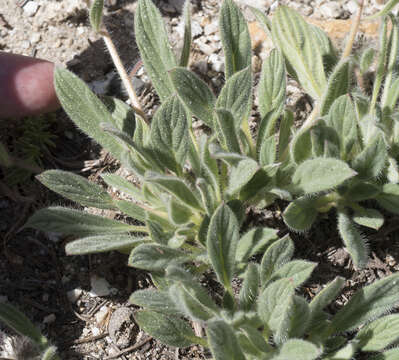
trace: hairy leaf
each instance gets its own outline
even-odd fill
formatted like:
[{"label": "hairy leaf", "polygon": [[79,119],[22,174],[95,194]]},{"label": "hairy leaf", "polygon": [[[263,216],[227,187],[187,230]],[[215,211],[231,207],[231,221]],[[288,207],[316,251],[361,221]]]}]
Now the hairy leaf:
[{"label": "hairy leaf", "polygon": [[268,57],[264,62],[262,68],[261,76],[258,89],[259,107],[261,118],[263,118],[270,112],[280,108],[284,105],[286,93],[286,76],[284,60],[281,54],[277,49],[273,49]]},{"label": "hairy leaf", "polygon": [[271,278],[275,272],[279,269],[285,264],[289,262],[293,254],[294,250],[294,245],[292,241],[288,235],[283,238],[277,241],[270,246],[265,253],[262,259],[260,267],[260,277],[262,286],[264,286]]},{"label": "hairy leaf", "polygon": [[306,197],[302,197],[297,199],[290,203],[283,213],[283,217],[284,221],[289,228],[295,231],[301,232],[309,230],[312,225],[316,219],[318,214],[314,203],[315,201],[314,199]]},{"label": "hairy leaf", "polygon": [[284,343],[279,351],[279,355],[273,357],[272,360],[284,360],[288,359],[305,360],[312,360],[317,359],[320,354],[320,350],[313,344],[309,342],[303,340],[297,339],[290,339]]},{"label": "hairy leaf", "polygon": [[110,209],[115,210],[116,208],[111,197],[104,188],[92,182],[81,176],[69,172],[58,170],[47,170],[36,177],[40,182],[53,191],[63,196],[84,206],[95,207],[101,209]]},{"label": "hairy leaf", "polygon": [[239,296],[240,309],[244,311],[250,311],[253,306],[254,305],[258,295],[258,291],[260,283],[259,273],[258,266],[253,263],[249,263],[245,274],[243,283],[240,291]]},{"label": "hairy leaf", "polygon": [[229,181],[228,190],[227,188],[228,193],[232,195],[238,193],[254,176],[259,169],[258,163],[252,159],[248,158],[242,160],[238,162],[237,166],[234,166],[231,171]]},{"label": "hairy leaf", "polygon": [[280,6],[274,14],[272,22],[272,31],[273,39],[295,71],[299,81],[305,90],[315,99],[320,99],[327,84],[327,82],[323,66],[322,51],[315,32],[312,26],[307,24],[300,15],[293,10],[284,6]]},{"label": "hairy leaf", "polygon": [[190,260],[190,257],[183,252],[160,244],[142,244],[134,249],[129,256],[128,265],[134,267],[145,270],[162,272],[166,269],[168,265],[173,264],[177,264],[186,262]]},{"label": "hairy leaf", "polygon": [[108,234],[106,235],[102,235],[86,237],[70,242],[66,245],[65,249],[66,255],[83,255],[95,253],[107,252],[117,250],[129,250],[138,245],[148,241],[148,238],[142,237],[134,237],[129,235],[121,234]]},{"label": "hairy leaf", "polygon": [[317,264],[313,262],[309,262],[302,260],[293,260],[281,266],[278,270],[274,271],[270,280],[270,281],[274,281],[283,278],[290,278],[290,279],[295,287],[301,286],[309,277],[313,271]]},{"label": "hairy leaf", "polygon": [[223,109],[217,109],[215,112],[214,122],[218,138],[221,145],[226,151],[241,154],[240,146],[235,125],[235,119],[233,115],[230,111]]},{"label": "hairy leaf", "polygon": [[392,315],[388,315],[374,321],[364,326],[357,334],[355,339],[360,342],[359,347],[362,351],[378,351],[382,350],[394,342],[399,338],[399,314],[394,314]]},{"label": "hairy leaf", "polygon": [[380,229],[384,222],[384,218],[382,214],[378,211],[374,209],[369,209],[363,208],[363,209],[356,211],[355,212],[353,216],[353,221],[360,225],[368,227],[373,229],[378,230]]},{"label": "hairy leaf", "polygon": [[254,228],[250,230],[241,237],[239,241],[237,246],[236,257],[236,262],[246,262],[252,256],[256,254],[261,252],[269,245],[278,239],[277,232],[278,234],[278,230],[273,229],[265,227],[260,228]]},{"label": "hairy leaf", "polygon": [[338,212],[338,229],[341,237],[348,251],[352,258],[355,265],[359,268],[363,268],[367,264],[369,250],[365,238],[359,231],[348,215],[343,209]]},{"label": "hairy leaf", "polygon": [[167,72],[177,65],[175,57],[168,39],[165,27],[160,13],[151,0],[140,0],[135,13],[135,32],[136,40],[146,71],[152,82],[157,93],[163,102],[174,93],[174,87]]},{"label": "hairy leaf", "polygon": [[231,281],[233,277],[235,269],[235,260],[237,244],[239,237],[239,228],[237,220],[230,208],[226,205],[222,204],[217,209],[211,219],[208,231],[207,242],[207,249],[209,256],[211,262],[218,279],[227,289],[231,289]]},{"label": "hairy leaf", "polygon": [[120,210],[127,215],[133,218],[134,219],[144,222],[146,217],[143,208],[131,201],[121,200],[117,200],[119,201],[115,201],[115,204],[118,208]]},{"label": "hairy leaf", "polygon": [[314,158],[316,159],[307,160],[300,164],[297,168],[292,179],[293,183],[303,190],[307,194],[311,194],[332,189],[340,185],[348,179],[358,174],[353,170],[343,161],[332,158]]},{"label": "hairy leaf", "polygon": [[252,77],[251,68],[250,66],[238,72],[229,78],[228,78],[219,95],[214,108],[221,108],[229,110],[233,114],[235,121],[235,128],[239,129],[245,120],[247,121],[252,105]]},{"label": "hairy leaf", "polygon": [[109,234],[124,233],[132,231],[141,231],[142,227],[127,224],[107,218],[86,213],[82,211],[61,207],[49,207],[38,211],[30,217],[24,227],[31,227],[43,231],[82,236],[104,234]]},{"label": "hairy leaf", "polygon": [[83,132],[91,137],[98,143],[112,154],[116,158],[120,160],[125,147],[111,135],[103,131],[100,125],[101,123],[114,124],[114,120],[106,107],[89,88],[86,84],[75,75],[67,70],[60,68],[56,68],[54,72],[54,83],[57,96],[64,110],[72,120]]},{"label": "hairy leaf", "polygon": [[189,70],[180,67],[176,67],[170,71],[170,76],[178,96],[183,103],[190,111],[207,125],[212,127],[213,121],[213,111],[216,99],[214,95],[209,88],[206,83]]},{"label": "hairy leaf", "polygon": [[379,205],[385,209],[396,214],[399,214],[399,184],[387,184],[383,186],[382,191],[376,198]]},{"label": "hairy leaf", "polygon": [[223,49],[225,57],[225,72],[226,78],[229,78],[237,72],[251,66],[251,41],[246,21],[238,7],[232,0],[224,0],[221,7],[219,21],[219,25]]},{"label": "hairy leaf", "polygon": [[195,335],[189,323],[176,317],[166,315],[161,312],[150,311],[146,310],[141,310],[135,314],[135,319],[140,327],[140,328],[166,345],[178,347],[187,347],[191,345],[195,342]]},{"label": "hairy leaf", "polygon": [[102,0],[94,0],[90,8],[90,22],[93,29],[97,32],[99,32],[101,26],[102,20],[102,16],[104,1]]},{"label": "hairy leaf", "polygon": [[129,302],[135,305],[151,310],[161,312],[175,316],[182,315],[181,311],[177,308],[167,292],[158,290],[154,288],[149,288],[142,290],[138,290],[131,294]]},{"label": "hairy leaf", "polygon": [[213,356],[215,360],[245,360],[246,358],[242,352],[241,348],[239,347],[237,339],[234,331],[232,327],[222,320],[213,320],[208,323],[207,332],[207,336],[209,345]]},{"label": "hairy leaf", "polygon": [[192,38],[191,23],[191,2],[190,0],[186,0],[184,4],[183,10],[184,28],[183,46],[180,59],[179,66],[185,67],[188,66],[190,54]]},{"label": "hairy leaf", "polygon": [[375,319],[391,310],[399,301],[399,274],[393,274],[361,289],[356,292],[349,301],[332,319],[331,327],[335,332],[350,331],[356,328],[366,322]]}]

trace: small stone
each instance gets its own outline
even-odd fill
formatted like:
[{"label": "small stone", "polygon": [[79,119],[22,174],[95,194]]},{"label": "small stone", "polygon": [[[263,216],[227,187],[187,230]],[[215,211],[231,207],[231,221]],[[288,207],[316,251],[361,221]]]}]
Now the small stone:
[{"label": "small stone", "polygon": [[30,17],[34,16],[38,10],[39,6],[39,4],[35,1],[29,1],[24,5],[23,9],[25,14]]},{"label": "small stone", "polygon": [[213,47],[209,45],[202,42],[197,42],[197,44],[201,52],[206,55],[209,56],[215,52],[213,51],[215,51]]},{"label": "small stone", "polygon": [[25,40],[21,42],[21,48],[26,49],[28,49],[31,45],[31,44],[29,40]]},{"label": "small stone", "polygon": [[96,320],[97,324],[101,325],[104,321],[109,312],[109,308],[106,306],[102,306],[98,312],[95,315]]},{"label": "small stone", "polygon": [[208,62],[206,61],[201,60],[196,63],[196,66],[200,73],[205,74],[207,73],[208,69]]},{"label": "small stone", "polygon": [[78,288],[76,288],[67,292],[67,296],[69,300],[71,303],[75,303],[78,300],[82,293],[83,292],[82,289]]},{"label": "small stone", "polygon": [[341,6],[336,2],[329,2],[322,5],[321,5],[319,9],[321,14],[326,18],[338,18],[341,16],[342,12]]},{"label": "small stone", "polygon": [[44,316],[43,323],[45,324],[49,324],[53,323],[56,319],[56,318],[55,314],[51,314],[49,315],[45,317]]},{"label": "small stone", "polygon": [[215,22],[214,22],[207,24],[204,28],[204,32],[206,36],[212,35],[218,31],[218,24]]},{"label": "small stone", "polygon": [[357,13],[358,9],[359,9],[359,5],[358,5],[357,1],[351,0],[346,4],[346,10],[350,12],[352,14]]},{"label": "small stone", "polygon": [[92,331],[93,336],[97,336],[100,335],[100,329],[96,327],[92,327],[94,328],[91,328],[91,333]]},{"label": "small stone", "polygon": [[209,62],[211,63],[211,67],[214,71],[219,72],[223,72],[224,70],[224,63],[220,56],[216,54],[211,54],[209,57]]},{"label": "small stone", "polygon": [[33,33],[30,38],[30,42],[33,44],[35,44],[39,42],[41,38],[41,37],[40,33]]},{"label": "small stone", "polygon": [[99,277],[96,275],[92,275],[90,280],[91,286],[91,290],[89,294],[91,297],[102,296],[108,296],[110,293],[110,285],[107,281],[106,279]]},{"label": "small stone", "polygon": [[131,308],[126,307],[122,307],[115,310],[111,316],[108,327],[109,335],[112,340],[117,346],[121,348],[125,348],[135,342],[139,331],[139,329],[134,320],[134,314]]}]

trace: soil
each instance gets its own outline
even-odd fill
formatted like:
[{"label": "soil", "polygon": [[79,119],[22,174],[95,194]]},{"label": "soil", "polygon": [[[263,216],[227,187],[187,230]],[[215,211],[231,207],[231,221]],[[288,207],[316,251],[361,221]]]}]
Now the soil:
[{"label": "soil", "polygon": [[[26,219],[36,210],[52,204],[68,204],[39,184],[34,177],[35,172],[11,173],[12,169],[0,169],[0,302],[9,301],[27,315],[58,348],[62,359],[205,359],[210,357],[199,345],[184,349],[175,349],[162,345],[134,326],[128,326],[129,310],[137,310],[127,301],[134,290],[153,286],[147,273],[126,266],[127,256],[116,253],[67,258],[64,248],[69,239],[58,235],[22,229]],[[77,0],[33,1],[39,6],[35,12],[26,10],[26,1],[0,0],[0,50],[51,60],[70,69],[91,85],[97,93],[126,98],[116,77],[111,60],[101,40],[90,28],[85,2]],[[333,313],[348,300],[356,289],[399,270],[398,217],[386,214],[385,223],[379,232],[367,232],[371,257],[366,269],[356,270],[341,242],[336,227],[335,214],[330,213],[305,234],[291,233],[280,218],[286,204],[278,201],[273,207],[260,211],[250,208],[246,225],[261,225],[279,229],[279,235],[291,234],[296,246],[295,257],[317,262],[319,265],[300,292],[310,299],[338,275],[346,278],[346,286],[341,296],[329,309]],[[31,134],[39,119],[35,117],[1,124],[0,140],[16,155],[29,158],[32,148],[20,146],[23,141],[37,141],[40,152],[33,157],[36,165],[42,169],[57,168],[75,172],[96,181],[102,172],[116,171],[118,164],[78,131],[63,111],[59,109],[56,113],[42,116],[39,121],[44,124],[39,137]],[[197,0],[193,2],[194,21],[200,27],[195,38],[191,67],[205,79],[217,93],[224,79],[221,70],[217,67],[220,56],[220,42],[215,33],[204,33],[204,27],[216,21],[219,5],[216,0]],[[138,59],[138,52],[134,41],[133,18],[137,2],[132,0],[107,0],[105,22],[113,38],[126,68],[133,69]],[[326,24],[341,31],[343,21],[347,21],[350,1],[345,1],[338,19],[327,18],[317,9],[321,1],[281,1],[297,8],[319,24]],[[172,43],[176,49],[182,44],[178,29],[182,1],[156,1],[165,19]],[[259,72],[259,64],[269,49],[265,36],[255,25],[251,25],[251,33],[255,47],[253,68]],[[290,82],[291,92],[288,100],[299,119],[309,111],[310,105],[294,82]],[[158,103],[144,74],[134,80],[148,111],[153,112]],[[369,25],[365,27],[361,41],[365,45],[375,44],[376,30]],[[0,349],[10,331],[0,328]],[[369,2],[367,12],[376,12],[382,5]],[[212,61],[209,51],[218,55]],[[54,144],[50,145],[42,139],[50,139]],[[256,41],[263,42],[261,46],[255,45]],[[20,359],[30,359],[20,354]]]}]

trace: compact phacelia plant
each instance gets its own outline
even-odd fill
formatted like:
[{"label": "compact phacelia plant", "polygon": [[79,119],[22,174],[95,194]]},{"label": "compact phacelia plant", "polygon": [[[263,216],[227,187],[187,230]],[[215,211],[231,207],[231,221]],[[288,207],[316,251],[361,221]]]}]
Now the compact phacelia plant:
[{"label": "compact phacelia plant", "polygon": [[[283,215],[286,224],[295,231],[307,231],[320,214],[336,209],[340,234],[357,267],[365,266],[368,257],[367,243],[355,224],[379,229],[384,219],[377,206],[397,213],[399,208],[398,137],[397,105],[399,84],[396,73],[399,31],[396,19],[390,15],[383,20],[375,80],[371,96],[362,91],[362,76],[372,64],[374,53],[368,50],[357,61],[349,56],[359,21],[355,22],[346,48],[340,57],[324,31],[305,22],[294,10],[281,6],[270,21],[259,9],[252,10],[276,46],[263,64],[258,90],[260,120],[254,137],[248,122],[253,103],[250,35],[244,17],[232,0],[224,0],[220,13],[220,33],[225,59],[225,84],[216,97],[204,81],[188,69],[191,40],[190,5],[187,0],[184,10],[185,27],[184,46],[178,60],[169,43],[159,11],[150,0],[140,0],[135,15],[136,40],[145,69],[162,103],[150,121],[142,110],[108,34],[101,24],[103,1],[96,1],[91,6],[90,19],[94,29],[102,35],[129,94],[132,107],[113,97],[100,101],[81,80],[67,70],[58,68],[55,72],[55,87],[62,106],[79,128],[105,148],[138,179],[137,185],[116,174],[103,174],[105,183],[126,196],[122,199],[111,195],[102,187],[74,174],[57,170],[46,171],[38,178],[48,188],[86,207],[118,211],[137,221],[120,221],[65,207],[52,207],[38,211],[25,225],[43,230],[75,235],[77,239],[66,245],[67,254],[80,254],[116,250],[129,253],[129,265],[150,271],[157,288],[133,293],[131,301],[148,309],[137,314],[137,322],[147,331],[167,344],[183,347],[196,342],[210,348],[215,359],[351,359],[357,351],[380,351],[396,341],[396,315],[378,318],[399,302],[398,275],[392,275],[358,291],[333,318],[322,310],[340,293],[344,280],[337,278],[309,303],[294,292],[310,275],[316,264],[298,260],[291,261],[293,245],[289,237],[278,239],[276,230],[266,228],[242,229],[247,206],[266,207],[279,197],[290,202]],[[294,128],[294,115],[285,107],[287,74],[296,79],[313,101],[313,111],[299,128]],[[212,299],[200,285],[199,278],[210,269],[224,289]],[[184,316],[207,328],[207,339],[194,334]],[[232,277],[241,277],[243,282],[237,299]],[[194,132],[193,119],[208,128],[202,133]],[[399,352],[395,349],[384,352],[382,359],[393,359]],[[364,326],[350,342],[342,335]],[[251,255],[264,254],[260,265],[250,262]],[[390,20],[393,24],[389,33],[387,24]]]}]

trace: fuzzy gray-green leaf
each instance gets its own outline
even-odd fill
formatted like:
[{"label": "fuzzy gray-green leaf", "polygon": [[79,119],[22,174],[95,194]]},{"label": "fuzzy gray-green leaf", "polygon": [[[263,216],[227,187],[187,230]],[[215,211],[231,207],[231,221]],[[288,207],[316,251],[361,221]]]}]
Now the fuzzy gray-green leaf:
[{"label": "fuzzy gray-green leaf", "polygon": [[291,283],[290,279],[285,278],[276,281],[267,286],[259,296],[257,303],[257,310],[258,314],[262,320],[272,331],[276,331],[280,328],[282,324],[286,322],[287,311],[291,301],[291,299],[294,295],[295,289]]},{"label": "fuzzy gray-green leaf", "polygon": [[277,49],[273,49],[268,57],[264,62],[262,68],[261,76],[258,89],[259,107],[261,118],[263,118],[271,111],[281,108],[285,101],[286,91],[286,76],[284,60],[281,54]]},{"label": "fuzzy gray-green leaf", "polygon": [[160,186],[173,195],[178,199],[184,204],[196,210],[203,210],[200,202],[194,194],[192,190],[178,177],[163,175],[151,172],[146,173],[145,181],[156,184]]},{"label": "fuzzy gray-green leaf", "polygon": [[341,145],[341,158],[345,158],[350,152],[354,144],[357,140],[358,135],[357,124],[356,118],[355,109],[351,100],[348,95],[342,95],[334,101],[329,109],[328,117],[327,115],[326,120],[326,124],[331,127],[335,129],[339,136]]},{"label": "fuzzy gray-green leaf", "polygon": [[207,241],[207,249],[210,260],[219,281],[227,288],[231,288],[231,281],[233,277],[235,269],[235,260],[237,244],[239,237],[239,228],[237,220],[231,209],[227,205],[222,204],[217,209],[211,219],[208,230]]},{"label": "fuzzy gray-green leaf", "polygon": [[353,221],[360,225],[368,227],[373,229],[378,230],[380,229],[384,222],[384,216],[378,211],[374,209],[371,209],[363,208],[356,211],[355,212],[353,216]]},{"label": "fuzzy gray-green leaf", "polygon": [[399,274],[397,273],[377,281],[372,284],[360,289],[353,295],[349,301],[332,319],[331,327],[335,332],[350,331],[356,328],[366,322],[375,319],[384,314],[390,311],[393,307],[399,303]]},{"label": "fuzzy gray-green leaf", "polygon": [[169,72],[172,81],[178,95],[182,102],[191,112],[208,126],[212,127],[213,121],[213,111],[216,100],[214,95],[209,88],[206,83],[193,73],[185,68],[177,67]]},{"label": "fuzzy gray-green leaf", "polygon": [[379,205],[385,209],[396,214],[399,214],[399,184],[387,184],[383,186],[382,191],[376,198]]},{"label": "fuzzy gray-green leaf", "polygon": [[312,225],[316,219],[318,214],[312,198],[305,197],[301,197],[290,203],[283,213],[283,217],[284,221],[289,228],[295,231],[301,232],[309,230]]},{"label": "fuzzy gray-green leaf", "polygon": [[184,27],[183,46],[180,59],[179,66],[185,67],[188,65],[189,61],[191,46],[192,39],[191,22],[191,0],[186,0],[184,4],[183,11]]},{"label": "fuzzy gray-green leaf", "polygon": [[187,347],[193,344],[195,337],[195,335],[189,323],[174,316],[170,316],[166,315],[161,312],[143,310],[135,313],[135,319],[140,327],[142,329],[150,335],[157,339],[164,344],[176,347]]},{"label": "fuzzy gray-green leaf", "polygon": [[94,0],[91,6],[90,11],[90,21],[91,25],[96,32],[100,32],[99,31],[101,27],[102,19],[103,6],[104,1],[102,0]]},{"label": "fuzzy gray-green leaf", "polygon": [[297,287],[301,286],[309,277],[317,265],[316,263],[302,260],[293,260],[281,266],[278,270],[274,271],[271,277],[270,281],[274,281],[283,278],[290,278],[294,286]]},{"label": "fuzzy gray-green leaf", "polygon": [[254,159],[247,158],[239,161],[237,165],[232,168],[230,175],[229,181],[228,190],[227,190],[229,194],[235,194],[241,190],[254,176],[259,169],[258,163]]},{"label": "fuzzy gray-green leaf", "polygon": [[241,152],[235,123],[235,119],[233,115],[229,110],[221,109],[217,109],[215,112],[215,117],[214,122],[216,131],[220,144],[226,151],[240,154]]},{"label": "fuzzy gray-green leaf", "polygon": [[252,105],[252,72],[250,66],[238,72],[229,78],[228,78],[217,99],[215,107],[229,110],[233,114],[235,121],[235,128],[239,129],[244,121],[247,121]]},{"label": "fuzzy gray-green leaf", "polygon": [[376,178],[381,174],[387,163],[388,158],[387,146],[381,134],[377,134],[373,140],[367,144],[363,150],[356,156],[352,162],[352,166],[354,170],[358,172],[358,176],[366,180]]},{"label": "fuzzy gray-green leaf", "polygon": [[114,120],[106,107],[89,88],[86,84],[75,75],[67,70],[60,68],[56,68],[54,74],[54,83],[57,96],[63,108],[75,124],[85,133],[94,139],[98,143],[112,154],[116,158],[120,160],[125,149],[124,146],[111,135],[103,131],[99,124],[104,123],[114,125]]},{"label": "fuzzy gray-green leaf", "polygon": [[271,278],[275,272],[279,269],[285,264],[289,262],[294,252],[294,245],[292,241],[288,235],[283,238],[275,242],[268,248],[263,257],[261,262],[260,269],[260,277],[262,286],[264,286]]},{"label": "fuzzy gray-green leaf", "polygon": [[279,351],[278,355],[272,358],[272,360],[285,360],[289,359],[302,360],[314,360],[318,358],[320,354],[320,350],[313,344],[309,342],[303,340],[297,339],[289,339],[284,343]]},{"label": "fuzzy gray-green leaf", "polygon": [[359,66],[360,74],[363,75],[368,71],[372,64],[375,56],[376,54],[376,50],[372,48],[366,48],[361,55]]},{"label": "fuzzy gray-green leaf", "polygon": [[359,348],[363,351],[368,351],[372,352],[376,351],[380,351],[396,341],[399,337],[399,314],[391,314],[378,319],[370,323],[365,326],[357,333],[356,340],[360,341]]},{"label": "fuzzy gray-green leaf", "polygon": [[134,237],[129,235],[123,234],[108,234],[106,235],[102,235],[86,237],[70,242],[66,245],[65,250],[67,255],[82,255],[105,252],[108,252],[116,250],[123,250],[130,249],[148,240],[148,238],[142,237]]},{"label": "fuzzy gray-green leaf", "polygon": [[42,349],[46,347],[48,343],[46,338],[40,333],[29,319],[21,312],[13,306],[7,303],[0,303],[0,321],[8,326],[18,333],[29,338],[37,345]]},{"label": "fuzzy gray-green leaf", "polygon": [[118,221],[77,210],[61,207],[49,207],[38,211],[32,215],[24,226],[25,227],[31,227],[43,231],[82,236],[102,234],[109,234],[124,233],[132,231],[137,231],[137,226],[126,224]]},{"label": "fuzzy gray-green leaf", "polygon": [[227,79],[237,72],[247,67],[251,67],[251,41],[246,21],[238,7],[232,0],[224,0],[220,10],[219,25],[222,44],[225,57],[225,74]]},{"label": "fuzzy gray-green leaf", "polygon": [[258,295],[259,287],[260,283],[259,272],[257,264],[249,263],[246,270],[243,283],[239,295],[239,299],[240,309],[244,311],[250,311],[256,300]]},{"label": "fuzzy gray-green leaf", "polygon": [[272,22],[272,31],[273,39],[295,71],[299,81],[305,90],[315,99],[320,99],[327,84],[326,78],[323,65],[322,50],[318,41],[317,36],[311,25],[307,24],[300,15],[293,10],[285,6],[280,6],[274,14]]},{"label": "fuzzy gray-green leaf", "polygon": [[328,79],[328,82],[322,98],[320,113],[323,117],[326,113],[327,114],[334,100],[343,95],[348,94],[351,82],[351,72],[352,68],[351,63],[351,59],[347,58],[346,60],[340,61],[331,74]]},{"label": "fuzzy gray-green leaf", "polygon": [[254,228],[250,230],[241,237],[239,241],[237,246],[236,257],[237,262],[245,262],[252,256],[259,253],[276,240],[278,239],[277,232],[278,234],[278,230],[273,229],[265,227],[260,228]]},{"label": "fuzzy gray-green leaf", "polygon": [[177,97],[173,96],[162,104],[153,117],[151,125],[151,141],[154,147],[157,151],[161,159],[169,169],[175,172],[184,164],[188,152],[189,140],[189,134],[188,130],[189,122],[185,109]]},{"label": "fuzzy gray-green leaf", "polygon": [[209,345],[213,356],[215,360],[245,360],[246,358],[243,353],[240,347],[233,329],[230,325],[221,320],[213,320],[208,323],[207,332],[207,336]]},{"label": "fuzzy gray-green leaf", "polygon": [[317,193],[335,188],[343,183],[348,179],[358,174],[348,166],[346,162],[332,158],[316,158],[314,159],[306,160],[297,167],[292,179],[293,183],[299,187],[306,194]]},{"label": "fuzzy gray-green leaf", "polygon": [[150,78],[157,93],[163,102],[174,93],[174,87],[167,72],[177,65],[175,57],[168,39],[165,27],[162,20],[161,15],[151,0],[140,0],[135,15],[135,32],[136,40],[146,71]]},{"label": "fuzzy gray-green leaf", "polygon": [[138,290],[130,295],[129,302],[135,305],[151,310],[161,312],[175,316],[182,315],[181,310],[177,309],[174,303],[167,292],[158,290],[154,288],[146,288],[148,289]]},{"label": "fuzzy gray-green leaf", "polygon": [[110,209],[114,210],[116,209],[112,198],[104,188],[92,182],[81,176],[69,172],[58,170],[48,170],[37,176],[37,179],[48,188],[70,200],[74,201],[84,206],[93,207],[101,209]]},{"label": "fuzzy gray-green leaf", "polygon": [[145,222],[146,216],[145,217],[145,212],[142,207],[141,207],[132,201],[121,200],[117,200],[116,202],[115,200],[115,204],[119,210],[120,210],[127,215],[132,218],[140,221]]},{"label": "fuzzy gray-green leaf", "polygon": [[130,255],[128,262],[128,265],[134,267],[145,270],[162,272],[166,269],[168,265],[173,264],[177,264],[189,261],[190,257],[183,252],[163,245],[157,244],[151,243],[153,244],[143,244],[135,248]]},{"label": "fuzzy gray-green leaf", "polygon": [[124,178],[115,174],[102,174],[101,176],[107,185],[116,188],[117,190],[122,192],[132,197],[137,201],[143,201],[145,200],[140,188],[136,186],[135,185]]},{"label": "fuzzy gray-green leaf", "polygon": [[366,265],[368,258],[368,247],[366,241],[364,237],[356,227],[348,215],[343,209],[338,212],[338,229],[341,237],[354,263],[358,268],[362,268]]}]

